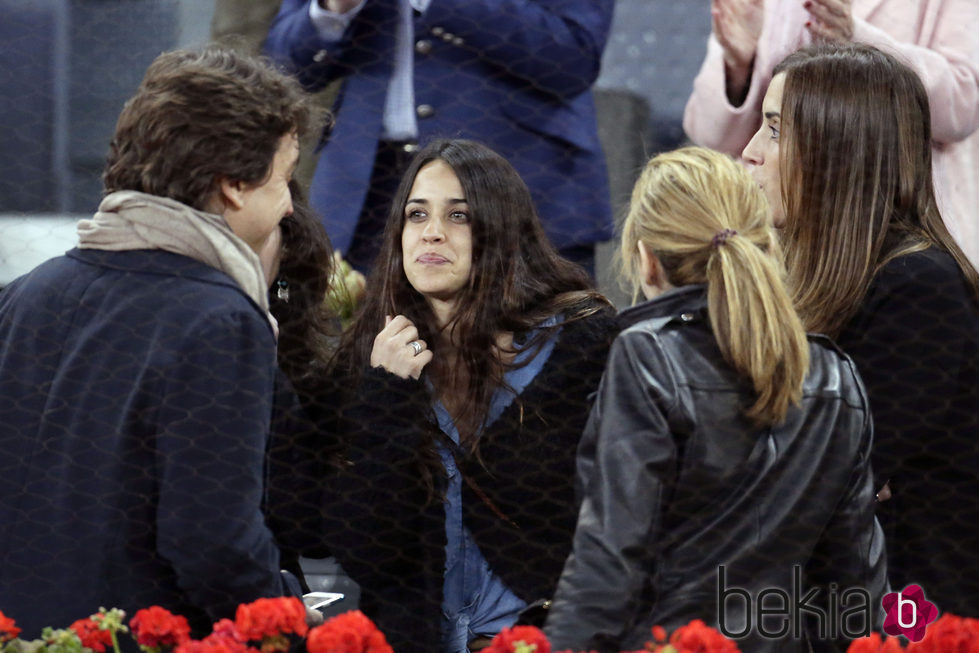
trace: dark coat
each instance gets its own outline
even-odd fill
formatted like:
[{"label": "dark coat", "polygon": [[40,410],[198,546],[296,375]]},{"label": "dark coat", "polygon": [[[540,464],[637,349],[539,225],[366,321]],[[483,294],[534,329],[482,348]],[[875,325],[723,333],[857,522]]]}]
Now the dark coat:
[{"label": "dark coat", "polygon": [[[502,2],[498,0],[437,0],[423,13],[415,13],[414,101],[432,113],[419,112],[418,128],[421,143],[440,137],[478,140],[507,158],[527,184],[551,242],[559,249],[607,240],[613,229],[606,165],[597,130],[594,104],[590,89],[597,76],[613,13],[614,0],[536,0],[532,2]],[[310,190],[310,202],[323,216],[334,247],[346,252],[367,195],[382,128],[383,109],[394,64],[394,50],[398,0],[368,0],[339,43],[325,43],[309,20],[309,0],[284,0],[265,44],[266,52],[295,72],[307,89],[316,91],[343,77],[344,85],[334,109],[337,119],[325,142]]]},{"label": "dark coat", "polygon": [[892,585],[898,590],[917,582],[940,611],[979,618],[979,308],[974,293],[951,256],[933,249],[898,257],[887,264],[876,276],[860,308],[837,340],[853,358],[866,384],[875,423],[875,444],[872,458],[878,489],[887,481],[893,497],[880,504],[878,514],[887,537],[888,566]]},{"label": "dark coat", "polygon": [[[362,588],[361,609],[376,622],[398,653],[429,653],[440,649],[440,625],[446,538],[444,506],[438,496],[432,497],[420,473],[426,433],[430,433],[431,398],[422,381],[404,380],[379,368],[367,370],[344,407],[340,430],[345,435],[347,467],[324,478],[326,525],[321,532],[324,543]],[[463,483],[463,520],[493,571],[519,597],[529,603],[551,596],[570,546],[576,517],[573,489],[576,447],[617,326],[613,313],[606,311],[564,325],[545,367],[480,438],[481,463],[471,457],[461,461],[460,470],[473,484]],[[443,479],[435,477],[436,492]]]},{"label": "dark coat", "polygon": [[260,512],[275,363],[274,335],[264,314],[226,274],[189,258],[161,251],[112,252],[74,249],[13,282],[0,297],[0,552],[0,610],[17,620],[27,638],[37,636],[43,626],[63,627],[104,607],[120,607],[130,614],[155,604],[185,616],[206,635],[213,620],[233,616],[237,604],[282,593],[278,553]]},{"label": "dark coat", "polygon": [[[778,588],[791,595],[795,568],[800,569],[802,590],[823,588],[812,604],[825,608],[829,583],[837,583],[839,592],[855,586],[870,590],[869,614],[876,617],[886,582],[882,534],[874,519],[874,497],[869,460],[873,428],[863,389],[852,362],[824,337],[810,336],[810,367],[800,406],[791,408],[784,423],[774,428],[754,428],[741,415],[754,400],[752,390],[723,359],[711,329],[703,286],[687,286],[623,312],[621,318],[628,326],[616,340],[579,452],[579,472],[584,494],[572,554],[564,570],[546,626],[554,649],[631,651],[650,638],[650,628],[658,623],[670,630],[695,618],[735,635],[745,631],[746,601],[737,594],[719,612],[720,566],[724,565],[723,589],[740,588],[754,596],[763,588]],[[757,629],[738,643],[742,651],[808,651],[804,632],[780,641],[761,637]],[[764,629],[772,634],[783,621],[776,617],[765,622]]]}]

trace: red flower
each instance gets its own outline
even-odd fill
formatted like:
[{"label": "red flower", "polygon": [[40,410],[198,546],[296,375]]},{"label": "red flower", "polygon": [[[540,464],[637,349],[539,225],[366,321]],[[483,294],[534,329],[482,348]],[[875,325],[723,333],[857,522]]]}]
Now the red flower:
[{"label": "red flower", "polygon": [[360,611],[351,611],[333,617],[310,631],[306,641],[307,653],[393,653],[393,650],[382,633],[370,619]]},{"label": "red flower", "polygon": [[869,636],[856,639],[851,642],[846,653],[904,653],[904,649],[897,637],[887,636],[882,638],[880,634],[876,632],[872,632]]},{"label": "red flower", "polygon": [[189,625],[185,617],[173,614],[158,605],[137,611],[129,623],[133,636],[141,647],[156,649],[163,647],[175,647],[190,640],[190,630]]},{"label": "red flower", "polygon": [[883,645],[880,649],[879,653],[904,653],[904,649],[901,644],[899,639],[897,637],[889,636],[885,638]]},{"label": "red flower", "polygon": [[267,637],[272,638],[291,633],[301,636],[305,636],[308,630],[305,607],[300,599],[293,597],[279,597],[275,598],[262,598],[248,604],[239,605],[236,614],[235,625],[239,633],[247,640],[260,641]]},{"label": "red flower", "polygon": [[657,625],[653,626],[651,630],[654,641],[659,642],[666,642],[667,638],[667,631],[661,626]]},{"label": "red flower", "polygon": [[741,653],[733,641],[729,640],[716,630],[707,626],[703,621],[698,619],[692,621],[687,625],[677,628],[670,637],[670,642],[678,653]]},{"label": "red flower", "polygon": [[238,630],[234,622],[228,619],[222,619],[213,625],[212,633],[202,640],[202,643],[212,647],[222,647],[222,651],[226,651],[230,653],[259,653],[256,649],[248,646],[245,638]]},{"label": "red flower", "polygon": [[0,643],[17,638],[22,630],[16,626],[14,620],[8,617],[7,618],[1,610],[0,613]]},{"label": "red flower", "polygon": [[965,618],[946,613],[928,627],[923,639],[909,644],[906,649],[910,653],[979,653],[979,619]]},{"label": "red flower", "polygon": [[491,645],[484,649],[485,653],[513,653],[518,642],[529,646],[535,646],[534,653],[550,653],[551,649],[549,641],[541,630],[532,626],[516,626],[512,628],[505,628],[492,640]]},{"label": "red flower", "polygon": [[175,648],[173,653],[234,653],[234,650],[227,647],[227,645],[223,642],[209,641],[206,639],[201,641],[193,640],[189,640],[181,644]]},{"label": "red flower", "polygon": [[112,647],[112,632],[106,629],[100,629],[98,624],[93,618],[78,619],[68,627],[75,632],[81,641],[82,646],[98,653],[104,653],[107,646]]},{"label": "red flower", "polygon": [[879,653],[882,643],[882,639],[879,633],[873,631],[869,636],[858,638],[852,641],[847,649],[847,653]]},{"label": "red flower", "polygon": [[221,619],[213,625],[211,634],[205,640],[222,640],[246,644],[247,640],[239,631],[235,623],[229,619]]}]

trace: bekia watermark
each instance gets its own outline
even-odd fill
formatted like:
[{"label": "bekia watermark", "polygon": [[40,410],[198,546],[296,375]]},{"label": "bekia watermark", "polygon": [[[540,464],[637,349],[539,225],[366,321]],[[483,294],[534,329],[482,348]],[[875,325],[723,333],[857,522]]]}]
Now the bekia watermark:
[{"label": "bekia watermark", "polygon": [[[853,587],[840,590],[836,583],[830,583],[824,592],[819,588],[811,588],[803,594],[801,566],[793,566],[791,588],[764,588],[753,594],[744,588],[727,585],[727,571],[724,565],[718,567],[717,588],[718,628],[727,638],[738,639],[748,636],[753,631],[765,638],[777,639],[790,635],[797,639],[813,634],[820,639],[855,638],[869,636],[872,625],[871,594],[865,588]],[[938,618],[938,607],[926,599],[921,586],[912,584],[900,591],[886,594],[881,602],[885,617],[882,630],[890,636],[903,636],[913,643],[924,639],[927,627]],[[729,613],[734,613],[740,629],[729,628]]]},{"label": "bekia watermark", "polygon": [[[718,626],[721,633],[731,639],[743,638],[753,631],[765,638],[777,639],[790,635],[797,640],[812,634],[821,639],[836,639],[840,637],[852,639],[869,635],[872,623],[871,594],[863,587],[851,587],[840,590],[836,583],[830,583],[825,591],[815,587],[804,592],[802,585],[802,567],[793,565],[791,588],[770,587],[759,590],[754,595],[746,589],[727,585],[726,566],[718,567],[717,592]],[[739,629],[728,628],[728,612],[744,616]]]},{"label": "bekia watermark", "polygon": [[935,605],[927,600],[921,587],[915,584],[905,587],[902,591],[889,593],[882,598],[882,606],[885,612],[885,620],[882,628],[886,634],[894,636],[902,635],[912,642],[918,642],[924,637],[927,626],[938,618],[938,610]]}]

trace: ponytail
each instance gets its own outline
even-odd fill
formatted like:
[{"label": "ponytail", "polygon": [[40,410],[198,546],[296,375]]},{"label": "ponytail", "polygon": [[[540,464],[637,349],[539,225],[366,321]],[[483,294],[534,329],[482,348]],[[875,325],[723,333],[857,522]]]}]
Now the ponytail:
[{"label": "ponytail", "polygon": [[783,422],[790,405],[801,401],[803,382],[808,371],[809,351],[805,331],[784,286],[783,272],[772,250],[777,247],[773,239],[760,246],[748,238],[735,235],[713,249],[706,266],[708,311],[715,338],[726,361],[751,381],[756,397],[755,402],[744,414],[758,425],[770,426]]},{"label": "ponytail", "polygon": [[637,290],[640,284],[636,260],[639,241],[657,257],[671,285],[706,284],[709,316],[714,335],[724,359],[750,382],[757,399],[745,412],[745,416],[761,427],[782,423],[790,406],[801,401],[802,387],[809,365],[809,350],[805,331],[784,285],[785,273],[778,244],[773,233],[769,210],[762,192],[744,168],[728,156],[699,147],[689,147],[658,155],[648,163],[633,191],[631,206],[624,226],[621,251],[623,275]]}]

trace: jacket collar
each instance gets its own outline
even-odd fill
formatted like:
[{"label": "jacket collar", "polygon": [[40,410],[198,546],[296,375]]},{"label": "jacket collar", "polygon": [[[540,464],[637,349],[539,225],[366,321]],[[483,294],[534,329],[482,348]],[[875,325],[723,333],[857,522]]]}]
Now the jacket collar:
[{"label": "jacket collar", "polygon": [[638,323],[649,319],[664,318],[666,322],[676,318],[688,323],[694,319],[706,319],[707,300],[706,293],[706,286],[702,284],[694,284],[674,288],[655,298],[620,311],[619,319],[623,329]]}]

